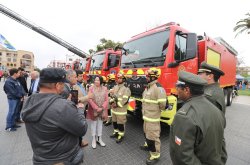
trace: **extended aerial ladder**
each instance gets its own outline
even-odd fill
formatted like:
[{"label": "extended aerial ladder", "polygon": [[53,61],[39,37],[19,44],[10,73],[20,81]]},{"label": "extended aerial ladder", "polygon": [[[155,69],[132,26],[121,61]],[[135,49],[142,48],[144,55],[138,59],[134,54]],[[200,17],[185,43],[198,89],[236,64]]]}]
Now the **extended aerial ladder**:
[{"label": "extended aerial ladder", "polygon": [[10,9],[6,7],[1,4],[0,5],[0,12],[9,17],[29,28],[44,36],[53,41],[64,47],[70,51],[71,52],[83,58],[89,57],[89,55],[83,51],[79,49],[71,44],[58,37],[50,32],[46,30],[41,27],[38,26],[33,23],[15,12]]}]

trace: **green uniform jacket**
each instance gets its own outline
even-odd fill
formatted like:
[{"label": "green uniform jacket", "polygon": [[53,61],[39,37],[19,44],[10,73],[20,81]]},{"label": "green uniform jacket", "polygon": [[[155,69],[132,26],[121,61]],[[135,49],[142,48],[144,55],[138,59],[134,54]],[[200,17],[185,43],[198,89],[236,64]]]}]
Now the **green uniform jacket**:
[{"label": "green uniform jacket", "polygon": [[221,160],[222,150],[222,146],[224,134],[224,130],[225,120],[222,113],[210,102],[203,96],[196,96],[191,98],[190,98],[176,114],[170,130],[170,154],[174,165],[224,165],[223,161]]},{"label": "green uniform jacket", "polygon": [[[220,109],[223,114],[225,115],[225,110],[226,108],[224,96],[224,92],[223,91],[221,87],[220,89],[219,83],[212,83],[214,84],[210,84],[206,86],[205,85],[204,93],[205,97],[219,109]],[[222,159],[225,164],[227,160],[227,158],[226,143],[224,138],[223,140],[223,150]],[[225,126],[226,128],[226,123]]]},{"label": "green uniform jacket", "polygon": [[212,83],[214,84],[210,84],[206,86],[205,85],[204,93],[207,99],[211,102],[219,109],[225,114],[225,108],[226,110],[225,101],[224,93],[223,91],[220,87],[218,83]]}]

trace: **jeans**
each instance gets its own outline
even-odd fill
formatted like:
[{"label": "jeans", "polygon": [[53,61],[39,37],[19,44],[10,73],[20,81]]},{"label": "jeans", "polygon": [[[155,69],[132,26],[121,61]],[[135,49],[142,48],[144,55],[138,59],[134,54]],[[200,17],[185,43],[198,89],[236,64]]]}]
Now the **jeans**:
[{"label": "jeans", "polygon": [[15,118],[17,111],[18,113],[20,101],[19,99],[8,99],[9,109],[7,116],[6,127],[7,128],[13,128],[15,124]]}]

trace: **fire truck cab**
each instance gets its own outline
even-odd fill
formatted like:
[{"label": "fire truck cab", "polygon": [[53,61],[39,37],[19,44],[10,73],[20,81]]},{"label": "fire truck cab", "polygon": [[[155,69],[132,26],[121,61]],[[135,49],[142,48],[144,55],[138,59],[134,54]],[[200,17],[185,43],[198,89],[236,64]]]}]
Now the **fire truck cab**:
[{"label": "fire truck cab", "polygon": [[87,58],[87,62],[85,70],[85,80],[87,77],[87,81],[90,83],[92,83],[95,77],[95,75],[99,75],[107,77],[107,75],[111,73],[116,74],[118,73],[120,66],[121,55],[121,51],[115,51],[112,49],[108,49],[103,51],[98,52],[91,56],[92,57]]}]

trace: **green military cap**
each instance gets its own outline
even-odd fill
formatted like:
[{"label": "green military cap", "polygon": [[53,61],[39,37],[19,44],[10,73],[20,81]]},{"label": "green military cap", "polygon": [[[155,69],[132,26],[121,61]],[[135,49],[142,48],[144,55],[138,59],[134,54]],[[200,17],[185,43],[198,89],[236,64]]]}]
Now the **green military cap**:
[{"label": "green military cap", "polygon": [[214,74],[220,76],[224,75],[224,72],[217,67],[206,63],[207,62],[203,61],[200,66],[200,70],[199,68],[198,73],[201,73],[206,72]]},{"label": "green military cap", "polygon": [[188,86],[203,87],[206,85],[207,85],[207,81],[199,77],[199,76],[189,72],[184,71],[180,71],[178,74],[179,78],[176,84],[176,86],[186,86],[186,85]]}]

